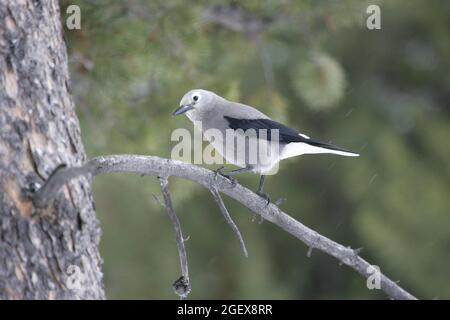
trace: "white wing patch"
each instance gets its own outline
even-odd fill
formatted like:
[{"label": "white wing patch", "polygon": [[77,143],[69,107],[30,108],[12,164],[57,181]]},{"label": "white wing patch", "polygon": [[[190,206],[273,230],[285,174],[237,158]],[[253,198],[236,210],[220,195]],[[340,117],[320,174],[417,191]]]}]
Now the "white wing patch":
[{"label": "white wing patch", "polygon": [[310,137],[304,134],[300,133],[299,134],[300,136],[306,139],[310,139]]}]

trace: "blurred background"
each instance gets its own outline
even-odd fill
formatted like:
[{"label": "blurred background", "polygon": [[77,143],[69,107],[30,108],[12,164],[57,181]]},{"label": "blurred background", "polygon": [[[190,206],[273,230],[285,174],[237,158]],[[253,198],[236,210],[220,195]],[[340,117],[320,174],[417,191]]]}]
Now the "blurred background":
[{"label": "blurred background", "polygon": [[[342,244],[363,249],[362,256],[419,298],[450,298],[450,75],[450,1],[383,1],[225,1],[139,0],[121,1],[63,0],[63,16],[68,5],[77,4],[81,7],[82,30],[65,30],[72,76],[72,88],[82,129],[83,140],[89,157],[105,154],[130,153],[169,157],[174,143],[170,141],[171,131],[177,128],[193,128],[187,118],[170,116],[185,92],[193,88],[210,89],[227,98],[256,106],[270,116],[314,137],[340,145],[361,153],[361,158],[348,158],[329,155],[309,155],[283,162],[277,175],[268,177],[266,189],[273,199],[288,198],[281,208],[306,225]],[[274,299],[385,299],[383,292],[367,289],[365,279],[327,255],[314,250],[308,259],[306,246],[269,222],[259,223],[246,208],[230,199],[224,199],[247,243],[250,258],[243,257],[238,243],[208,191],[193,183],[171,177],[170,186],[184,233],[190,239],[186,242],[193,291],[190,298],[209,299],[251,298]],[[103,230],[101,245],[107,296],[113,299],[176,299],[171,284],[181,275],[173,227],[159,202],[160,190],[157,178],[118,174],[95,178],[94,189],[97,211]],[[381,7],[381,30],[368,30],[366,9],[370,3]],[[258,181],[257,175],[243,174],[237,178],[242,184],[255,189]]]}]

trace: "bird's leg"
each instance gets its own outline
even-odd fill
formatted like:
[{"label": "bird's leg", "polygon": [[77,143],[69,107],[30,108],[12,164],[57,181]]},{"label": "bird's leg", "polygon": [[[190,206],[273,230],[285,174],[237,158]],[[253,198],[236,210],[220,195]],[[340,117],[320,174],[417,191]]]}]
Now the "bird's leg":
[{"label": "bird's leg", "polygon": [[217,176],[220,175],[226,177],[228,179],[232,178],[228,176],[223,172],[224,166],[220,166],[222,167],[217,168],[219,169],[213,170],[215,174],[214,180],[217,180]]},{"label": "bird's leg", "polygon": [[265,175],[261,175],[260,178],[258,189],[256,193],[266,200],[267,200],[267,206],[271,201],[269,195],[263,192],[264,185],[266,176]]},{"label": "bird's leg", "polygon": [[261,175],[260,178],[259,184],[257,192],[257,194],[262,194],[263,192],[263,190],[265,182],[265,175]]},{"label": "bird's leg", "polygon": [[[265,181],[265,175],[261,175],[258,189],[256,193],[262,197],[267,200],[267,206],[271,201],[270,196],[267,194],[263,192],[264,185]],[[274,202],[274,203],[276,206],[280,206],[286,199],[287,198],[279,198],[279,199]]]},{"label": "bird's leg", "polygon": [[233,170],[225,172],[223,171],[224,167],[223,166],[213,171],[217,174],[216,175],[215,177],[217,178],[217,175],[221,174],[220,175],[226,178],[231,182],[233,186],[236,184],[236,179],[233,177],[231,176],[239,173],[246,172],[251,170],[253,169],[249,166]]}]

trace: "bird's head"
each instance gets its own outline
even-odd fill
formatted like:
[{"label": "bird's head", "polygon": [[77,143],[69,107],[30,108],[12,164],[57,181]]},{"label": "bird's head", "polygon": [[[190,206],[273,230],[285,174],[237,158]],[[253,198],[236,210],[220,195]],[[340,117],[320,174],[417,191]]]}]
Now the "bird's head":
[{"label": "bird's head", "polygon": [[195,117],[208,112],[214,108],[215,104],[215,98],[218,96],[213,92],[201,89],[195,89],[186,93],[183,97],[180,102],[180,106],[173,112],[173,116],[178,115],[185,113],[190,118],[195,118]]}]

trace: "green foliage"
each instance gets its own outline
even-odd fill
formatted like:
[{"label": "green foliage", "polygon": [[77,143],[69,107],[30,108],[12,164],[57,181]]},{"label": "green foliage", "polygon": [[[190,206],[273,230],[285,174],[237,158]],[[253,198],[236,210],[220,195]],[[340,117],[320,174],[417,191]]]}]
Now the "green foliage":
[{"label": "green foliage", "polygon": [[[421,298],[450,298],[450,287],[446,281],[450,263],[450,201],[449,94],[450,46],[448,39],[450,3],[443,1],[381,1],[382,30],[367,31],[365,21],[368,1],[246,1],[238,5],[233,1],[119,1],[78,0],[82,14],[82,30],[65,31],[69,52],[74,94],[82,127],[82,135],[89,155],[124,153],[150,154],[169,157],[171,148],[170,133],[177,127],[193,127],[185,118],[172,118],[171,114],[187,90],[198,87],[215,91],[230,99],[254,105],[276,119],[285,122],[307,134],[361,152],[361,158],[346,158],[329,155],[311,155],[283,162],[279,174],[268,178],[267,190],[273,198],[286,197],[285,210],[307,225],[345,245],[364,247],[363,256]],[[185,234],[190,236],[187,246],[194,298],[384,298],[383,293],[366,290],[364,279],[316,250],[307,258],[307,248],[271,224],[253,222],[247,209],[231,201],[226,201],[247,242],[250,256],[246,260],[242,255],[237,241],[221,216],[209,192],[192,183],[171,178],[170,185]],[[105,263],[106,290],[110,298],[175,298],[170,285],[180,273],[174,234],[164,210],[151,194],[160,195],[157,179],[118,175],[98,178],[94,184],[97,210],[104,232],[101,248]],[[238,7],[249,15],[271,21],[259,34],[239,33],[205,19],[204,10],[216,4]],[[245,174],[237,178],[244,184],[255,188],[257,176]]]},{"label": "green foliage", "polygon": [[315,53],[312,59],[298,63],[293,74],[293,83],[296,90],[303,98],[309,107],[315,109],[326,109],[335,106],[343,96],[345,88],[345,74],[338,62],[326,54]]}]

